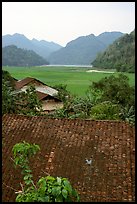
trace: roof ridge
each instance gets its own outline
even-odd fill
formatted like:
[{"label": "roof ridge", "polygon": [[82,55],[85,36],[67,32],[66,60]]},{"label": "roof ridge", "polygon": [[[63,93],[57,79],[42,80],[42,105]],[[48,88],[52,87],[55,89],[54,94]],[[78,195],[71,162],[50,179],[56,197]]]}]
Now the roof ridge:
[{"label": "roof ridge", "polygon": [[102,122],[117,123],[121,123],[130,125],[129,124],[127,121],[117,120],[101,120],[89,119],[75,118],[51,118],[45,115],[43,116],[44,115],[38,116],[32,116],[19,114],[7,113],[9,114],[5,114],[1,117],[3,118],[6,116],[4,115],[9,116],[13,116],[14,118],[14,116],[18,117],[31,118],[37,118],[35,117],[40,118],[48,119],[52,120],[50,119],[55,120],[60,120],[64,121],[62,120],[75,121],[88,121],[99,122],[104,123]]}]

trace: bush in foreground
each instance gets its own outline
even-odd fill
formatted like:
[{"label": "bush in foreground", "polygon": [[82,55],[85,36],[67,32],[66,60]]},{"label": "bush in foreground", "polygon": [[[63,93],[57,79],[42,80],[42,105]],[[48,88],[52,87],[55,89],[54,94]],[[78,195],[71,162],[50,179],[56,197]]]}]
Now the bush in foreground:
[{"label": "bush in foreground", "polygon": [[22,143],[18,143],[14,145],[12,150],[14,155],[14,161],[16,166],[20,166],[22,170],[22,174],[24,175],[24,182],[25,183],[21,184],[22,190],[17,192],[18,194],[16,198],[16,202],[72,202],[79,201],[79,197],[77,192],[71,185],[67,178],[56,177],[48,176],[40,178],[36,184],[35,185],[33,179],[32,171],[29,166],[29,158],[34,155],[35,155],[38,150],[40,150],[39,146],[35,144],[30,144],[24,141]]}]

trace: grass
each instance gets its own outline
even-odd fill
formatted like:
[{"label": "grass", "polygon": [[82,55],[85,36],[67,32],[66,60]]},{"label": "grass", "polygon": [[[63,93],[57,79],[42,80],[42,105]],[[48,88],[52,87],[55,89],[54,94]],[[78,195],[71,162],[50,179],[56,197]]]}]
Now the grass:
[{"label": "grass", "polygon": [[[13,77],[18,79],[18,80],[22,79],[26,77],[33,77],[38,79],[46,84],[50,86],[53,86],[59,84],[67,84],[67,89],[73,94],[79,95],[80,96],[84,96],[89,86],[90,85],[91,85],[93,81],[95,82],[100,80],[101,78],[112,75],[111,73],[106,73],[86,72],[86,71],[92,69],[88,67],[74,67],[54,66],[46,66],[44,67],[2,67],[3,70],[7,70],[11,75]],[[135,74],[131,73],[125,73],[129,78],[129,84],[132,86],[136,85],[135,84]],[[120,73],[116,72],[112,74],[116,76]],[[113,71],[115,70],[110,70]]]}]

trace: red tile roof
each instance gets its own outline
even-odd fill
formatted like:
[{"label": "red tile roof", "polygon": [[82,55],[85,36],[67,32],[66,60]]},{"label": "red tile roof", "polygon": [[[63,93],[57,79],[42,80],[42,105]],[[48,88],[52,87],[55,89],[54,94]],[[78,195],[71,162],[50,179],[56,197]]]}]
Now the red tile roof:
[{"label": "red tile roof", "polygon": [[46,85],[44,83],[34,78],[28,77],[25,78],[21,80],[16,82],[16,89],[20,89],[24,87],[26,85],[33,81],[37,81],[44,85]]},{"label": "red tile roof", "polygon": [[29,85],[30,85],[31,82],[38,82],[42,85],[44,85],[44,87],[39,87],[37,86],[35,87],[37,91],[38,97],[40,97],[40,100],[46,97],[47,95],[52,96],[55,98],[57,98],[53,95],[57,94],[58,91],[48,86],[42,82],[34,78],[28,77],[21,80],[13,82],[15,83],[15,89],[18,90],[23,88],[24,86]]},{"label": "red tile roof", "polygon": [[49,95],[38,91],[36,91],[37,97],[38,95],[39,100],[41,100],[47,97]]},{"label": "red tile roof", "polygon": [[55,96],[51,96],[48,94],[43,93],[38,91],[36,91],[36,95],[37,94],[39,100],[48,99],[55,99],[55,100],[60,102],[62,101]]},{"label": "red tile roof", "polygon": [[[114,121],[101,121],[72,119],[52,119],[41,116],[36,116],[34,117],[8,114],[3,116],[2,121],[2,135],[3,139],[2,144],[2,178],[3,186],[2,201],[5,202],[15,201],[15,193],[13,189],[22,190],[19,184],[22,180],[22,177],[18,168],[14,169],[12,150],[13,145],[24,140],[30,143],[34,143],[39,145],[41,149],[34,158],[32,158],[30,163],[34,176],[34,181],[38,181],[39,178],[48,174],[55,176],[67,177],[73,186],[76,188],[80,195],[81,201],[86,202],[111,202],[115,201],[119,202],[126,201],[135,201],[135,129],[127,124],[129,123]],[[91,162],[90,166],[87,161]]]}]

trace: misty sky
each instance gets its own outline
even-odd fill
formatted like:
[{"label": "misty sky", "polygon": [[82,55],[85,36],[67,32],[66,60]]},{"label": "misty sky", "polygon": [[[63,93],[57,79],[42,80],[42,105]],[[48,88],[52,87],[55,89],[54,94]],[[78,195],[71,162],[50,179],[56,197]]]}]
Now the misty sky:
[{"label": "misty sky", "polygon": [[134,30],[135,26],[135,2],[2,2],[2,35],[18,33],[23,34],[30,39],[35,38],[41,40],[52,41],[64,46],[70,41],[75,39],[80,36],[83,36],[91,34],[98,35],[103,32],[108,31],[119,31],[125,33],[129,33]]}]

